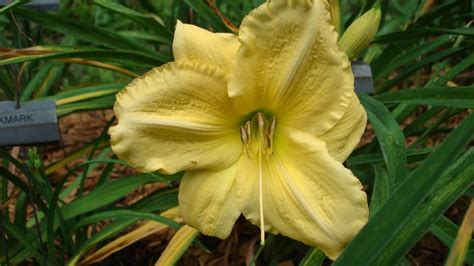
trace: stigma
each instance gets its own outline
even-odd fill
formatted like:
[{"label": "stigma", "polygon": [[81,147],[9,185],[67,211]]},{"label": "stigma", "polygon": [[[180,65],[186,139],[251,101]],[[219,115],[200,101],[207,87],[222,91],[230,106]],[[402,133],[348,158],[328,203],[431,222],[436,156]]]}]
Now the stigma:
[{"label": "stigma", "polygon": [[274,140],[274,135],[277,123],[277,119],[274,115],[269,119],[261,112],[257,112],[252,118],[240,126],[240,135],[243,146],[244,153],[251,159],[255,158],[255,154],[256,155],[261,153],[267,157],[270,157],[273,153]]}]

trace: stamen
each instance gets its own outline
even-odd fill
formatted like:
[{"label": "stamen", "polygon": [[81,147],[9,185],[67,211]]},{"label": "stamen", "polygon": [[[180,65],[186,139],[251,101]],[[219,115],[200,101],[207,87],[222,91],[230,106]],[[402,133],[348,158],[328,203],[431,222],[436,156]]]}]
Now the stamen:
[{"label": "stamen", "polygon": [[240,137],[243,144],[242,146],[243,152],[249,159],[252,159],[253,155],[252,149],[250,145],[251,137],[251,136],[249,133],[249,124],[246,124],[245,128],[244,126],[241,126],[240,129]]},{"label": "stamen", "polygon": [[262,113],[257,113],[257,122],[260,129],[263,130],[265,122],[265,120]]},{"label": "stamen", "polygon": [[267,133],[265,132],[265,128],[266,120],[263,114],[261,113],[257,113],[256,116],[257,123],[259,127],[260,139],[263,140],[265,146],[267,149],[270,145],[270,143],[268,139]]},{"label": "stamen", "polygon": [[270,138],[273,138],[274,131],[276,127],[277,122],[277,118],[276,117],[272,117],[271,121],[268,128],[268,133]]},{"label": "stamen", "polygon": [[249,139],[249,144],[251,141],[252,136],[251,131],[251,122],[249,121],[247,121],[245,125],[245,128],[247,132],[247,135]]},{"label": "stamen", "polygon": [[277,118],[273,116],[268,127],[267,132],[267,147],[268,151],[266,155],[271,156],[273,152],[273,139],[274,133],[276,126],[277,122]]},{"label": "stamen", "polygon": [[259,148],[258,154],[259,160],[259,178],[258,183],[259,189],[258,187],[259,193],[259,207],[260,225],[260,229],[261,245],[263,246],[265,243],[265,224],[264,220],[263,203],[263,179],[262,158],[262,152]]},{"label": "stamen", "polygon": [[240,134],[241,140],[244,145],[247,145],[249,142],[249,136],[246,129],[242,126],[240,128]]}]

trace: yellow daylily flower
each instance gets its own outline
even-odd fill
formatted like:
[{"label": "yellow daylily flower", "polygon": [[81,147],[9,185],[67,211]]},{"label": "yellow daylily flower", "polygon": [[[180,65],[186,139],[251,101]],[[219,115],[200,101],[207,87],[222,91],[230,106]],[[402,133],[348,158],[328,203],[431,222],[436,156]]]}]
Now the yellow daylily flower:
[{"label": "yellow daylily flower", "polygon": [[178,23],[173,44],[175,61],[154,69],[134,81],[119,95],[114,109],[119,124],[110,129],[112,149],[117,155],[144,172],[159,171],[167,175],[186,170],[179,189],[179,205],[184,221],[204,234],[224,239],[230,234],[236,220],[241,214],[264,231],[281,234],[321,249],[333,260],[368,220],[367,199],[360,182],[342,163],[350,154],[360,139],[366,124],[366,114],[353,90],[353,76],[347,56],[338,49],[337,34],[331,24],[327,1],[320,0],[272,0],[265,3],[246,16],[241,25],[238,37],[232,34],[215,34],[195,26]]}]

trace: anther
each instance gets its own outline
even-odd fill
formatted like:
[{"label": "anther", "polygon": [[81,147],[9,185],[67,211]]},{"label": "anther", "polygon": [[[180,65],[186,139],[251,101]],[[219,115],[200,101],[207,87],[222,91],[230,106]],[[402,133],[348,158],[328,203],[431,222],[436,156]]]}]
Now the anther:
[{"label": "anther", "polygon": [[276,117],[272,117],[272,118],[269,125],[268,130],[268,134],[270,138],[272,138],[274,133],[274,131],[276,127],[277,122],[277,118]]},{"label": "anther", "polygon": [[257,113],[257,122],[260,129],[263,130],[265,122],[264,118],[262,113]]},{"label": "anther", "polygon": [[249,139],[249,143],[251,140],[251,122],[249,121],[247,121],[245,125],[245,130],[246,128],[247,135]]},{"label": "anther", "polygon": [[277,118],[273,116],[268,127],[267,131],[265,135],[265,142],[267,150],[267,154],[268,156],[272,155],[273,151],[273,137],[277,122]]},{"label": "anther", "polygon": [[241,140],[244,145],[247,145],[249,142],[249,136],[245,127],[241,126],[240,129],[240,134]]}]

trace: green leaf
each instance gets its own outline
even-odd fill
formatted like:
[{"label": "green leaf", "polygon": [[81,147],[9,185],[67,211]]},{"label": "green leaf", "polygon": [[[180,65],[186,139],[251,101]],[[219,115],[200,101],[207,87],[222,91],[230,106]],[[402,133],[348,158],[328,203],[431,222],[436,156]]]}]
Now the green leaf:
[{"label": "green leaf", "polygon": [[35,202],[31,202],[29,203],[36,204],[41,211],[45,211],[48,209],[47,208],[42,199],[35,193],[33,193],[32,189],[29,188],[28,184],[23,182],[22,180],[12,173],[7,169],[3,167],[0,167],[0,176],[7,179],[18,188],[27,194],[31,195],[31,199]]},{"label": "green leaf", "polygon": [[446,58],[452,57],[454,55],[466,49],[466,47],[460,47],[458,48],[451,48],[438,53],[436,53],[416,63],[411,65],[404,69],[394,78],[384,83],[384,85],[377,90],[383,92],[391,88],[397,84],[416,71],[424,66],[432,64]]},{"label": "green leaf", "polygon": [[369,120],[373,127],[382,151],[383,156],[391,179],[398,183],[402,181],[407,175],[407,158],[405,146],[405,139],[402,130],[385,106],[376,100],[366,95],[361,95],[360,99],[367,112]]},{"label": "green leaf", "polygon": [[393,179],[389,176],[387,171],[385,167],[378,165],[373,165],[375,176],[374,184],[370,204],[370,209],[369,214],[372,218],[377,212],[384,204],[390,196],[393,191],[395,187],[395,183]]},{"label": "green leaf", "polygon": [[193,242],[195,238],[199,235],[199,231],[187,225],[184,225],[176,232],[161,255],[156,265],[175,265],[182,256]]},{"label": "green leaf", "polygon": [[[424,142],[430,135],[430,134],[436,130],[441,128],[440,125],[445,122],[450,118],[464,111],[464,109],[461,109],[458,108],[454,109],[449,109],[445,112],[442,113],[434,119],[426,129],[423,128],[423,133],[417,138],[416,142],[411,145],[417,145]],[[447,130],[451,131],[450,129]]]},{"label": "green leaf", "polygon": [[471,55],[464,59],[456,65],[447,71],[439,74],[437,74],[441,76],[437,79],[434,77],[429,80],[425,87],[438,86],[443,86],[448,82],[453,79],[464,71],[468,69],[474,64],[474,54],[471,54]]},{"label": "green leaf", "polygon": [[[54,194],[49,203],[50,207],[47,214],[46,231],[48,238],[48,245],[50,250],[54,248],[53,241],[53,235],[60,222],[60,218],[66,221],[77,216],[91,211],[112,203],[138,187],[147,183],[156,182],[155,178],[147,174],[142,174],[133,176],[125,177],[112,181],[103,186],[97,188],[87,195],[79,198],[60,209],[57,209],[60,193],[64,184],[67,179],[68,175],[64,176],[56,187]],[[58,216],[54,215],[58,212]]]},{"label": "green leaf", "polygon": [[73,258],[69,261],[67,265],[77,265],[77,263],[86,252],[91,248],[102,241],[104,241],[120,233],[127,227],[136,222],[140,218],[132,218],[134,219],[129,219],[116,221],[109,225],[108,225],[98,232],[86,240],[80,248],[75,251]]},{"label": "green leaf", "polygon": [[458,226],[451,221],[446,216],[442,215],[437,219],[435,223],[434,223],[430,226],[429,231],[445,244],[447,247],[451,247],[454,242],[456,234],[458,230]]},{"label": "green leaf", "polygon": [[2,178],[5,178],[13,184],[24,192],[28,193],[28,185],[22,181],[22,180],[12,173],[7,169],[3,167],[0,167],[0,174]]},{"label": "green leaf", "polygon": [[447,17],[451,18],[454,14],[458,14],[459,12],[457,9],[461,8],[458,1],[447,1],[447,3],[444,3],[440,2],[433,6],[429,11],[429,12],[420,17],[416,20],[414,25],[419,28],[426,27],[432,25],[435,20]]},{"label": "green leaf", "polygon": [[300,262],[299,266],[317,266],[322,265],[323,262],[326,257],[324,253],[320,250],[316,248],[311,248],[306,254],[302,261]]},{"label": "green leaf", "polygon": [[229,30],[222,21],[217,14],[214,13],[205,3],[205,1],[188,0],[184,0],[185,3],[194,10],[195,10],[197,14],[203,18],[218,32],[228,32]]},{"label": "green leaf", "polygon": [[[76,253],[70,262],[77,262],[90,248],[99,243],[116,235],[122,231],[128,226],[140,219],[137,216],[132,218],[128,218],[115,221],[103,228],[103,229],[86,240],[76,252]],[[147,197],[133,206],[132,205],[132,209],[139,211],[148,212],[159,210],[164,210],[169,209],[177,205],[177,189],[170,189],[168,190],[161,190]]]},{"label": "green leaf", "polygon": [[[404,129],[405,135],[409,136],[417,132],[417,130],[424,130],[424,125],[433,117],[437,115],[443,110],[446,108],[440,107],[434,107],[432,108],[428,108],[428,110],[423,113],[418,115],[414,121]],[[401,107],[411,113],[415,108],[416,110],[416,106],[406,105],[402,104],[397,107]],[[401,116],[401,120],[403,120],[405,116],[401,113],[397,113]]]},{"label": "green leaf", "polygon": [[[62,159],[50,164],[50,165],[46,166],[45,171],[46,174],[50,174],[71,162],[83,156],[87,153],[91,151],[96,145],[97,140],[94,140],[90,142],[82,145],[83,146],[74,151],[68,154]],[[102,148],[110,143],[108,139],[105,140],[100,140],[100,142],[98,145],[99,148]]]},{"label": "green leaf", "polygon": [[33,256],[40,265],[46,265],[48,264],[45,257],[41,252],[40,246],[37,241],[39,240],[35,236],[31,235],[31,232],[24,231],[19,228],[15,225],[8,222],[4,222],[3,226],[8,236],[18,240]]},{"label": "green leaf", "polygon": [[112,108],[115,102],[115,95],[105,95],[107,96],[98,97],[82,101],[70,103],[58,106],[57,111],[58,116],[63,116],[75,112],[79,111],[94,110],[99,110]]},{"label": "green leaf", "polygon": [[169,226],[176,229],[180,228],[182,226],[172,220],[159,215],[154,214],[152,213],[142,212],[131,210],[121,209],[119,210],[115,210],[105,211],[92,215],[80,220],[74,227],[73,231],[81,227],[91,224],[111,219],[121,219],[134,218],[155,221]]},{"label": "green leaf", "polygon": [[21,8],[15,8],[14,14],[25,19],[36,22],[47,27],[58,31],[66,35],[74,36],[84,41],[102,45],[113,48],[152,52],[144,46],[138,43],[125,38],[115,32],[81,22],[67,17],[41,12],[36,12]]},{"label": "green leaf", "polygon": [[[405,224],[415,215],[425,210],[431,210],[436,206],[440,206],[446,202],[449,197],[457,197],[458,181],[449,184],[442,194],[432,193],[433,189],[440,179],[447,167],[456,161],[457,157],[464,152],[464,147],[473,139],[474,125],[474,114],[470,114],[458,126],[436,150],[429,156],[401,183],[382,207],[352,241],[333,265],[386,265],[384,264],[374,264],[377,260],[389,255],[399,252],[407,247],[398,245],[392,251],[387,248],[400,233],[411,228]],[[467,188],[463,174],[459,179],[462,184],[462,192]],[[428,208],[420,208],[423,202],[433,205]],[[435,197],[432,201],[425,201],[428,196]],[[438,205],[432,202],[438,198]],[[472,174],[467,181],[472,182]],[[408,233],[405,238],[413,235]],[[395,258],[400,259],[400,254]]]},{"label": "green leaf", "polygon": [[[436,221],[435,223],[431,225],[429,231],[434,235],[444,244],[451,249],[455,241],[456,236],[458,231],[459,231],[459,227],[443,215],[441,215]],[[472,239],[468,249],[470,249],[467,253],[466,260],[469,265],[474,265],[474,242]]]},{"label": "green leaf", "polygon": [[138,187],[145,184],[157,181],[156,178],[147,174],[140,174],[138,175],[124,177],[111,181],[105,185],[97,188],[89,194],[82,197],[66,205],[61,209],[65,220],[69,219],[96,209],[106,205],[112,203]]},{"label": "green leaf", "polygon": [[448,259],[446,261],[445,265],[450,266],[464,266],[469,249],[469,243],[472,238],[474,225],[474,201],[471,201],[471,204],[466,214],[460,227],[457,235],[456,240],[449,253]]},{"label": "green leaf", "polygon": [[27,195],[23,190],[18,196],[16,200],[14,225],[15,224],[19,229],[25,230],[26,228],[27,211],[28,201]]},{"label": "green leaf", "polygon": [[[470,67],[474,62],[474,54],[469,56],[443,74],[440,78],[437,79],[434,77],[429,80],[425,86],[425,87],[438,86],[443,86],[449,81]],[[422,126],[426,122],[444,109],[440,107],[435,107],[428,110],[428,111],[417,117],[415,121],[405,129],[405,133],[410,134],[415,129]],[[402,121],[413,112],[416,108],[416,106],[404,104],[400,104],[394,109],[392,113],[396,117],[397,121]]]},{"label": "green leaf", "polygon": [[[50,188],[45,181],[44,175],[40,174],[38,168],[30,168],[27,163],[23,163],[14,158],[7,152],[4,149],[0,148],[0,156],[4,158],[4,160],[8,161],[14,165],[22,174],[26,176],[26,185],[19,187],[24,191],[30,194],[33,194],[35,199],[38,206],[42,211],[46,209],[46,206],[42,200],[38,200],[35,192],[37,192],[46,199],[50,198],[52,192]],[[17,185],[13,179],[20,180],[17,176],[13,174],[3,167],[0,167],[5,176],[12,182]],[[22,183],[21,179],[19,183]],[[34,186],[34,191],[32,190]]]},{"label": "green leaf", "polygon": [[388,75],[398,68],[405,66],[411,63],[416,61],[420,56],[425,54],[451,41],[448,36],[443,36],[435,40],[431,40],[416,46],[400,55],[400,50],[396,48],[397,57],[390,59],[389,64],[387,61],[383,61],[383,66],[378,67],[374,65],[372,69],[373,73],[374,80],[377,80]]},{"label": "green leaf", "polygon": [[263,258],[265,262],[269,265],[278,265],[278,264],[293,258],[295,255],[305,248],[305,245],[301,242],[290,239],[281,235],[268,234],[266,238],[263,253]]},{"label": "green leaf", "polygon": [[[367,164],[371,164],[385,162],[381,153],[375,153],[373,154],[365,154],[354,156],[349,158],[346,162],[348,166],[354,166]],[[420,149],[407,149],[407,160],[410,162],[415,162],[423,160],[427,156],[433,151],[434,151],[434,148],[424,148]]]},{"label": "green leaf", "polygon": [[373,42],[375,43],[394,42],[400,41],[415,40],[419,39],[423,37],[441,35],[448,34],[452,34],[468,36],[474,36],[474,29],[472,28],[443,29],[439,28],[416,28],[400,32],[396,32],[383,35],[376,37]]},{"label": "green leaf", "polygon": [[424,234],[431,225],[448,209],[450,205],[454,203],[473,182],[474,170],[474,149],[471,149],[447,169],[437,181],[433,188],[427,187],[426,189],[429,194],[410,217],[407,217],[406,222],[402,224],[384,250],[374,262],[374,265],[393,265],[399,261],[401,257],[412,248]]},{"label": "green leaf", "polygon": [[425,88],[406,89],[394,92],[389,92],[375,96],[376,99],[384,103],[401,103],[419,105],[426,105],[441,106],[461,108],[474,108],[474,86],[467,87],[447,87]]},{"label": "green leaf", "polygon": [[52,85],[51,79],[47,77],[51,75],[52,68],[53,69],[57,63],[53,62],[50,62],[45,65],[41,67],[39,71],[35,74],[21,94],[20,99],[23,102],[31,99],[33,94],[41,88],[46,86],[49,87]]},{"label": "green leaf", "polygon": [[41,46],[39,47],[31,47],[31,49],[37,48],[38,52],[43,50],[43,54],[33,55],[23,55],[6,59],[0,60],[0,65],[6,65],[25,62],[29,62],[41,60],[52,59],[83,58],[85,59],[98,60],[111,63],[128,66],[138,66],[142,67],[153,66],[158,66],[171,60],[166,56],[158,54],[148,55],[142,52],[130,50],[111,50],[95,48],[70,47],[52,46]]},{"label": "green leaf", "polygon": [[126,38],[133,38],[137,39],[150,41],[162,43],[167,43],[168,41],[160,36],[155,34],[145,32],[137,31],[127,31],[123,30],[125,31],[118,31],[118,33]]},{"label": "green leaf", "polygon": [[14,99],[14,88],[13,83],[10,76],[7,71],[0,71],[0,85],[1,93],[3,94],[3,98],[6,99]]},{"label": "green leaf", "polygon": [[171,44],[173,36],[172,32],[150,16],[147,16],[127,7],[115,2],[108,0],[94,0],[93,3],[128,18],[153,31],[160,35],[161,39],[166,40],[166,43]]},{"label": "green leaf", "polygon": [[9,11],[18,6],[20,6],[24,4],[29,2],[31,0],[17,0],[19,1],[14,1],[5,6],[1,8],[0,9],[0,15],[1,15]]},{"label": "green leaf", "polygon": [[43,99],[54,100],[58,106],[92,99],[109,95],[115,95],[119,91],[124,88],[126,84],[122,83],[113,83],[109,84],[104,84],[76,89],[63,92],[50,97],[43,98]]}]

